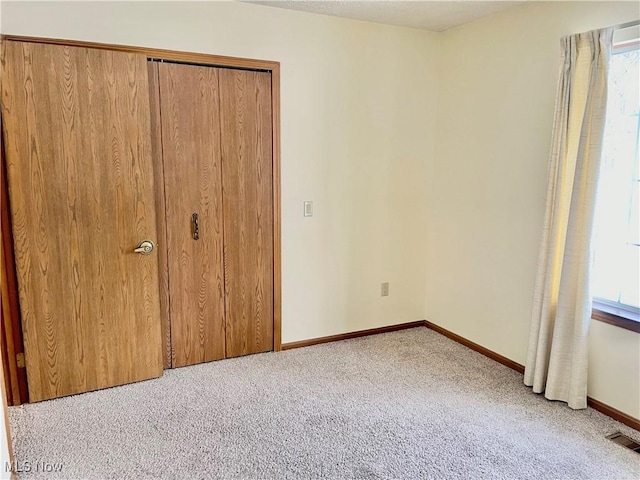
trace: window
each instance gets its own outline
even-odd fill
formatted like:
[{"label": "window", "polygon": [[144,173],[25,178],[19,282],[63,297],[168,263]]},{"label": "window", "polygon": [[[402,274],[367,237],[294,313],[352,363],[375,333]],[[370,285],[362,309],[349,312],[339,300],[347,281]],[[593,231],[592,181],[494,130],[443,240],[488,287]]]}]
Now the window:
[{"label": "window", "polygon": [[614,47],[610,68],[607,114],[603,147],[603,162],[598,188],[594,234],[594,254],[592,291],[594,296],[594,318],[612,323],[640,332],[640,149],[640,41],[635,41]]}]

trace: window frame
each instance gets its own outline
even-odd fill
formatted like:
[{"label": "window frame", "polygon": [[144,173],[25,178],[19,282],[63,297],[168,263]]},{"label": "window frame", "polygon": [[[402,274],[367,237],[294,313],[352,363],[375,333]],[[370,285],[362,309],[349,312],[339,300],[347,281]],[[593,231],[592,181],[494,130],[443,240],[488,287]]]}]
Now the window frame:
[{"label": "window frame", "polygon": [[[640,333],[640,314],[620,307],[609,304],[596,298],[592,299],[592,307],[591,318],[609,324],[638,333]],[[629,40],[613,46],[613,54],[620,54],[630,50],[640,49],[640,39]]]},{"label": "window frame", "polygon": [[609,324],[638,333],[640,333],[640,315],[634,314],[633,312],[605,304],[595,299],[592,302],[592,309],[591,318]]}]

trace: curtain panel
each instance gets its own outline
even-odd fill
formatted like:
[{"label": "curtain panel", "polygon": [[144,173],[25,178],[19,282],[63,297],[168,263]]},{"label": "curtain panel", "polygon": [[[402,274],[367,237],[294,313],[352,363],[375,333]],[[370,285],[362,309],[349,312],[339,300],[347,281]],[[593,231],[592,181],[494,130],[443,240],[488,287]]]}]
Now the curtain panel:
[{"label": "curtain panel", "polygon": [[524,383],[551,400],[565,401],[574,409],[586,408],[588,336],[591,314],[590,271],[592,258],[591,244],[597,185],[600,168],[606,109],[608,71],[613,39],[613,28],[607,28],[565,37],[561,40],[562,51],[560,76],[556,101],[551,150],[548,171],[548,184],[545,215],[535,283],[534,299]]}]

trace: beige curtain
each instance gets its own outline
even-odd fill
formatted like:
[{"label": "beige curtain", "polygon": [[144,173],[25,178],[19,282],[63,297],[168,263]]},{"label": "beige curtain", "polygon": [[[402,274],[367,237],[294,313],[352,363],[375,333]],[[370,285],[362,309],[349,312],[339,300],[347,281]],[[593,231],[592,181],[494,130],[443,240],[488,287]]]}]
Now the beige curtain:
[{"label": "beige curtain", "polygon": [[591,238],[595,205],[596,187],[599,174],[606,107],[608,70],[614,29],[608,28],[562,38],[562,56],[560,80],[558,85],[549,169],[545,219],[538,263],[524,383],[551,400],[563,400],[572,408],[586,408],[587,384],[587,346],[591,312],[590,276],[591,252]]}]

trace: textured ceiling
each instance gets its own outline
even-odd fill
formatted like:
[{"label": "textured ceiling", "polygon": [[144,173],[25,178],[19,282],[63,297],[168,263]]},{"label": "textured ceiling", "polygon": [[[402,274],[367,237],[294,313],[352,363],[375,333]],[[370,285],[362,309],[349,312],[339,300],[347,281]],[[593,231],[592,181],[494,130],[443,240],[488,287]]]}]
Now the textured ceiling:
[{"label": "textured ceiling", "polygon": [[278,0],[276,1],[245,1],[248,3],[334,16],[373,22],[440,32],[472,21],[510,7],[521,2],[517,1],[486,1],[482,0],[468,1],[438,1],[366,0]]}]

